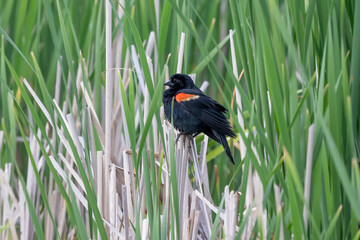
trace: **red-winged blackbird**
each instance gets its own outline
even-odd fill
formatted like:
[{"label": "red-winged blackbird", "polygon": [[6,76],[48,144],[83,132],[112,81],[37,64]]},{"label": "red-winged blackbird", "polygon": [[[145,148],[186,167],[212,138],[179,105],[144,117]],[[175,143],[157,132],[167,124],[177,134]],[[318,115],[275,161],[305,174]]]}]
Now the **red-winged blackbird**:
[{"label": "red-winged blackbird", "polygon": [[171,123],[172,101],[173,103],[173,124],[175,128],[179,130],[181,135],[186,135],[194,137],[202,132],[222,145],[230,160],[234,163],[230,149],[226,139],[226,135],[234,138],[236,135],[232,129],[228,121],[224,115],[227,111],[227,109],[211,98],[207,96],[197,87],[189,76],[184,74],[175,74],[171,76],[169,81],[164,84],[169,87],[163,94],[163,100],[165,116]]}]

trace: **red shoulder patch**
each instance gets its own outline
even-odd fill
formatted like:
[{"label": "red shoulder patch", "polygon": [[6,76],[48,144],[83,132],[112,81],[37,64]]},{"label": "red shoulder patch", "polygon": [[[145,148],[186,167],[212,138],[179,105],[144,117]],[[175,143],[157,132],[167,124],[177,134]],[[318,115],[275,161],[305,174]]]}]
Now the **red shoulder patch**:
[{"label": "red shoulder patch", "polygon": [[178,93],[175,97],[177,102],[187,101],[199,98],[200,97],[199,95],[191,94],[182,93]]}]

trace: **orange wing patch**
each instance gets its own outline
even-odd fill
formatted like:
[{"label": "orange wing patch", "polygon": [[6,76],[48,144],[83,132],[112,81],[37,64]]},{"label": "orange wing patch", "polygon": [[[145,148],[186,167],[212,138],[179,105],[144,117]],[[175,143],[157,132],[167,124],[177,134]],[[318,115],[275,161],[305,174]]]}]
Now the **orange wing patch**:
[{"label": "orange wing patch", "polygon": [[176,101],[180,103],[180,102],[185,101],[193,100],[198,98],[200,97],[199,95],[191,94],[182,93],[178,93],[175,98],[176,98]]}]

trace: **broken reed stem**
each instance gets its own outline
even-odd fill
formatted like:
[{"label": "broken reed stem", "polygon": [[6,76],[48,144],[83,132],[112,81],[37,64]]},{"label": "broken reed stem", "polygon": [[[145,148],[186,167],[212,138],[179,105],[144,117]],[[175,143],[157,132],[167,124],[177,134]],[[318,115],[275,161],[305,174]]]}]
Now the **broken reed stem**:
[{"label": "broken reed stem", "polygon": [[[232,61],[233,73],[236,79],[237,79],[239,75],[238,72],[236,57],[234,42],[233,38],[234,32],[233,30],[230,30],[230,46]],[[239,123],[243,131],[245,132],[244,129],[244,121],[242,115],[242,103],[240,94],[238,89],[235,85],[236,100],[237,106],[237,114]],[[241,160],[243,160],[246,154],[246,148],[242,138],[240,137],[239,136],[240,146],[240,150]]]},{"label": "broken reed stem", "polygon": [[[108,167],[111,161],[111,128],[112,130],[111,122],[112,102],[113,84],[112,71],[110,70],[112,67],[112,22],[112,12],[111,5],[109,0],[105,0],[105,35],[106,33],[105,39],[106,47],[105,45],[106,51],[106,71],[105,75],[106,79],[105,104],[105,155],[104,174],[104,178],[106,182],[109,178],[109,171]],[[104,207],[104,218],[109,222],[109,202],[105,202]],[[104,188],[104,194],[105,198],[108,198],[109,194],[108,188]]]},{"label": "broken reed stem", "polygon": [[181,73],[182,71],[183,57],[184,53],[185,37],[185,33],[182,32],[181,35],[179,51],[178,56],[177,70],[176,71],[177,73]]},{"label": "broken reed stem", "polygon": [[[282,213],[281,200],[281,196],[280,192],[281,190],[279,186],[275,184],[274,185],[275,200],[276,206],[276,211],[278,214],[281,210]],[[284,233],[282,217],[281,216],[280,231],[279,236],[279,240],[284,240]]]},{"label": "broken reed stem", "polygon": [[[205,184],[201,184],[203,183],[203,181],[200,169],[199,164],[197,157],[196,145],[195,140],[194,138],[191,138],[191,149],[193,157],[194,166],[195,174],[195,178],[197,178],[197,184],[201,194],[204,196],[205,196],[202,188]],[[211,230],[211,223],[209,217],[209,216],[207,213],[207,208],[204,202],[202,201],[203,206],[204,210],[203,214],[205,218],[208,232],[210,236]]]},{"label": "broken reed stem", "polygon": [[[313,155],[314,142],[315,128],[315,124],[312,124],[309,128],[308,138],[307,153],[306,161],[305,182],[304,197],[307,205],[309,205],[311,186],[312,169]],[[305,228],[305,232],[307,232],[308,226],[308,214],[306,208],[304,207],[303,211],[303,215]]]},{"label": "broken reed stem", "polygon": [[[96,177],[95,179],[97,188],[96,187],[97,199],[97,203],[99,210],[101,216],[104,217],[103,206],[103,197],[102,199],[103,194],[102,189],[103,191],[103,168],[102,164],[103,160],[103,155],[102,151],[97,151],[97,155],[96,162],[97,167],[96,170],[97,170]],[[100,239],[100,234],[98,230],[97,233],[98,239]]]}]

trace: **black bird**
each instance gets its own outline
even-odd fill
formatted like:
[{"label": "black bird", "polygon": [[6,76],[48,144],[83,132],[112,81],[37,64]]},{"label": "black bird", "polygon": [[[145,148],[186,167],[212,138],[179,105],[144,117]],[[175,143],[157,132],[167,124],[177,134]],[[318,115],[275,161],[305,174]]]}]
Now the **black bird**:
[{"label": "black bird", "polygon": [[169,81],[164,84],[169,87],[163,94],[163,100],[165,116],[171,123],[172,103],[173,102],[173,126],[180,131],[180,135],[186,135],[194,137],[202,132],[222,145],[227,155],[234,165],[234,161],[225,136],[229,136],[235,138],[236,136],[224,114],[228,111],[226,108],[211,98],[207,96],[197,87],[189,76],[184,74],[175,74],[171,76]]}]

